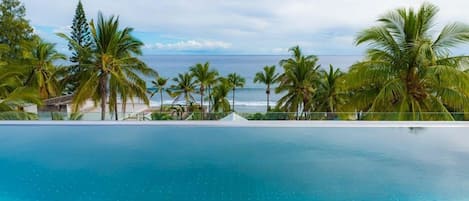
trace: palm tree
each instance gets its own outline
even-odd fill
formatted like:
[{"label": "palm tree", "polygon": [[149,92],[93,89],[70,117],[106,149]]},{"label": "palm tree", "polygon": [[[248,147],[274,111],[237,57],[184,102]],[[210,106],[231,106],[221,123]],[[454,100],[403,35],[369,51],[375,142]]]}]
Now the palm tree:
[{"label": "palm tree", "polygon": [[232,90],[231,84],[229,82],[226,78],[221,78],[220,80],[219,78],[219,83],[213,88],[213,92],[212,96],[213,102],[213,110],[216,112],[228,112],[231,110],[229,101],[227,97],[229,92]]},{"label": "palm tree", "polygon": [[289,51],[292,52],[292,57],[288,59],[280,61],[280,65],[284,68],[284,73],[279,78],[280,84],[276,89],[276,93],[287,92],[284,96],[279,99],[278,106],[283,110],[289,112],[295,112],[297,119],[307,111],[312,110],[312,99],[318,78],[317,70],[320,66],[316,64],[319,59],[313,55],[305,56],[303,55],[299,46],[291,47]]},{"label": "palm tree", "polygon": [[213,73],[216,74],[213,78],[213,79],[208,81],[207,89],[208,91],[208,111],[211,112],[212,110],[211,106],[212,104],[212,87],[218,83],[219,82],[219,78],[218,75],[219,75],[218,71],[214,70]]},{"label": "palm tree", "polygon": [[[103,15],[99,13],[96,27],[93,20],[90,24],[93,44],[94,48],[88,48],[93,54],[93,64],[87,67],[87,74],[81,82],[76,92],[73,100],[75,113],[90,97],[96,103],[101,102],[101,119],[104,120],[106,111],[106,102],[109,97],[109,108],[111,112],[115,111],[117,116],[116,101],[119,94],[123,102],[123,108],[126,104],[127,98],[129,98],[133,101],[134,96],[138,98],[148,105],[149,100],[146,94],[146,86],[145,81],[139,76],[157,76],[156,72],[145,65],[137,56],[142,54],[141,49],[144,44],[132,36],[133,29],[128,27],[119,30],[119,18],[112,16],[108,19],[104,19]],[[64,34],[58,34],[63,38],[67,39],[74,48],[80,50],[85,50]]]},{"label": "palm tree", "polygon": [[[469,26],[459,23],[453,23],[445,26],[436,36],[432,37],[434,23],[438,8],[425,2],[418,11],[411,9],[399,9],[389,12],[378,20],[380,24],[360,32],[356,40],[357,45],[367,43],[370,47],[367,51],[367,59],[352,66],[346,80],[347,89],[353,92],[350,103],[358,110],[370,112],[394,112],[398,114],[392,118],[403,120],[429,120],[433,119],[448,120],[454,120],[451,111],[465,111],[469,102],[469,76],[463,72],[461,63],[468,60],[469,56],[450,56],[450,49],[469,41]],[[438,117],[424,114],[428,112],[439,112]],[[374,118],[381,118],[375,114]]]},{"label": "palm tree", "polygon": [[46,99],[54,97],[60,94],[58,83],[55,74],[58,70],[54,65],[54,63],[60,60],[65,60],[66,56],[57,52],[55,48],[55,44],[45,42],[40,39],[36,39],[29,59],[30,65],[27,69],[28,74],[24,85],[36,88],[38,88],[39,96],[42,99]]},{"label": "palm tree", "polygon": [[153,86],[151,86],[155,89],[152,91],[150,91],[150,97],[152,97],[157,93],[159,93],[160,97],[160,113],[164,112],[163,111],[163,92],[165,89],[166,83],[167,85],[168,78],[158,77],[157,79],[151,82]]},{"label": "palm tree", "polygon": [[22,82],[21,78],[23,75],[20,71],[20,69],[6,67],[0,63],[0,120],[28,120],[37,119],[37,115],[26,112],[23,109],[24,105],[31,104],[41,105],[42,102],[39,96],[38,90],[34,88],[22,86]]},{"label": "palm tree", "polygon": [[232,100],[233,98],[232,107],[232,111],[235,111],[235,94],[236,88],[243,88],[245,84],[245,78],[241,77],[239,74],[235,73],[232,73],[228,75],[227,78],[229,84],[232,89]]},{"label": "palm tree", "polygon": [[272,85],[278,82],[279,74],[275,72],[275,66],[266,66],[263,68],[263,72],[260,72],[256,73],[256,74],[253,81],[255,82],[253,83],[262,83],[266,85],[267,86],[266,90],[267,100],[267,112],[270,111],[270,103],[269,105],[270,99],[271,85]]},{"label": "palm tree", "polygon": [[185,100],[186,109],[187,108],[191,102],[195,102],[195,100],[192,94],[196,92],[196,82],[191,74],[186,72],[187,73],[182,74],[178,73],[178,77],[172,79],[176,83],[170,87],[171,89],[171,95],[174,99],[173,104],[177,102],[182,98]]},{"label": "palm tree", "polygon": [[340,69],[335,69],[331,64],[329,67],[329,71],[323,70],[320,71],[320,78],[317,90],[313,98],[316,103],[315,103],[317,111],[323,111],[328,113],[328,115],[332,115],[338,110],[338,106],[344,104],[344,93],[340,90],[342,82],[342,78],[344,74]]},{"label": "palm tree", "polygon": [[217,71],[210,70],[210,66],[209,62],[204,63],[206,64],[201,64],[199,63],[189,69],[192,75],[196,80],[196,81],[199,86],[200,99],[201,103],[202,121],[204,118],[204,113],[205,111],[203,107],[204,95],[205,89],[216,79],[218,75]]}]

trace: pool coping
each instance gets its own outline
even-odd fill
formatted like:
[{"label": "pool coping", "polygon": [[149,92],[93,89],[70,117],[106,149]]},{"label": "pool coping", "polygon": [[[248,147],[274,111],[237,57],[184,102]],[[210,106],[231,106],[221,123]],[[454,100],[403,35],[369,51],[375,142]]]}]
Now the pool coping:
[{"label": "pool coping", "polygon": [[284,127],[288,128],[301,127],[465,127],[469,127],[469,122],[459,121],[237,121],[230,122],[210,121],[0,121],[0,126],[165,126],[188,127]]}]

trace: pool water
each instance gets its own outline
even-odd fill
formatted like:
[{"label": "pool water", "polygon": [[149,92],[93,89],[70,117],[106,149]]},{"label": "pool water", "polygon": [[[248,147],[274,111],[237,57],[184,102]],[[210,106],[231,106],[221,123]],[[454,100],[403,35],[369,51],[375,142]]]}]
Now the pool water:
[{"label": "pool water", "polygon": [[156,126],[0,126],[0,201],[194,201],[342,201],[346,200],[375,201],[379,200],[390,201],[469,200],[469,137],[465,128],[423,128],[419,129],[397,128],[277,128]]}]

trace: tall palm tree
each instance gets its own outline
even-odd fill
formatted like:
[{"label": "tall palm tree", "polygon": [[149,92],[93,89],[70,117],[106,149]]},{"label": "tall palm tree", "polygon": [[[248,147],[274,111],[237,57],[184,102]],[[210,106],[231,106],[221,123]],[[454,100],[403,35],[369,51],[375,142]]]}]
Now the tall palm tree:
[{"label": "tall palm tree", "polygon": [[[369,112],[396,112],[394,119],[407,120],[429,120],[433,119],[446,120],[454,120],[451,111],[464,111],[469,102],[469,76],[463,72],[461,62],[469,60],[469,56],[450,56],[450,49],[469,41],[469,26],[461,23],[454,23],[446,25],[436,36],[432,37],[432,33],[436,33],[433,27],[438,8],[425,2],[418,10],[411,9],[399,9],[389,12],[378,20],[380,24],[360,32],[356,40],[357,45],[365,43],[369,44],[366,60],[353,65],[346,79],[348,90],[353,91],[353,98],[350,102],[356,109]],[[438,112],[439,116],[426,115],[427,112]]]},{"label": "tall palm tree", "polygon": [[284,73],[279,78],[280,83],[276,89],[276,93],[280,93],[287,92],[284,96],[279,99],[278,106],[283,110],[289,112],[295,112],[297,119],[307,111],[312,110],[312,98],[315,90],[318,77],[317,69],[321,66],[317,65],[318,59],[316,56],[312,55],[307,56],[303,55],[298,45],[289,49],[292,54],[291,58],[280,61],[280,65],[284,68]]},{"label": "tall palm tree", "polygon": [[214,70],[213,73],[216,74],[213,78],[213,79],[208,81],[207,89],[208,91],[208,111],[211,112],[212,110],[211,106],[212,104],[212,87],[218,83],[219,81],[219,76],[218,78],[219,74],[218,71]]},{"label": "tall palm tree", "polygon": [[278,82],[279,74],[280,73],[276,73],[275,70],[276,67],[274,65],[272,66],[265,66],[263,69],[263,73],[262,71],[257,73],[256,74],[253,81],[255,82],[253,83],[262,83],[266,85],[267,105],[267,112],[270,111],[270,99],[271,85],[272,85]]},{"label": "tall palm tree", "polygon": [[340,90],[343,80],[341,79],[344,74],[339,68],[335,69],[331,64],[328,71],[324,70],[320,70],[320,78],[317,90],[313,98],[315,100],[316,110],[319,111],[327,112],[330,114],[337,112],[339,105],[344,104],[344,93]]},{"label": "tall palm tree", "polygon": [[159,77],[158,78],[150,83],[152,83],[152,87],[156,90],[150,91],[150,97],[152,97],[157,93],[159,93],[160,97],[160,113],[164,112],[163,111],[163,91],[165,91],[165,87],[167,83],[168,79],[169,78]]},{"label": "tall palm tree", "polygon": [[204,113],[205,111],[203,107],[205,105],[203,104],[204,98],[204,93],[207,87],[217,78],[218,74],[218,72],[213,70],[210,70],[210,66],[209,61],[204,64],[199,63],[189,69],[192,75],[196,80],[196,81],[199,86],[200,99],[201,103],[202,121],[204,118]]},{"label": "tall palm tree", "polygon": [[191,74],[186,72],[187,73],[182,74],[178,73],[178,77],[172,79],[176,83],[170,87],[171,89],[171,95],[174,99],[173,104],[177,102],[183,98],[185,101],[186,108],[188,107],[190,102],[195,102],[195,99],[192,94],[196,92],[196,82]]},{"label": "tall palm tree", "polygon": [[[90,97],[95,103],[100,102],[101,106],[101,119],[104,120],[106,111],[106,102],[109,98],[110,102],[109,106],[110,111],[117,112],[116,103],[118,94],[123,100],[123,107],[125,107],[125,101],[129,98],[133,101],[134,96],[138,98],[148,105],[149,100],[146,94],[146,83],[140,76],[157,76],[156,72],[150,68],[148,68],[144,62],[140,60],[137,56],[142,54],[141,50],[143,43],[132,36],[133,29],[128,27],[120,29],[119,24],[119,18],[112,16],[106,20],[100,12],[99,14],[96,27],[93,20],[90,24],[93,46],[90,50],[93,54],[93,64],[87,67],[90,69],[86,71],[87,75],[78,88],[73,100],[75,113]],[[73,40],[64,34],[58,34],[63,38],[67,39],[72,46],[76,49],[82,50],[83,49]]]},{"label": "tall palm tree", "polygon": [[36,88],[38,88],[39,96],[42,99],[46,99],[54,97],[60,94],[57,77],[56,78],[55,74],[59,69],[53,65],[54,63],[60,60],[66,60],[66,56],[59,53],[55,48],[55,44],[48,43],[38,38],[35,40],[29,60],[30,64],[28,68],[26,69],[28,74],[24,85]]},{"label": "tall palm tree", "polygon": [[232,111],[235,111],[235,92],[237,88],[243,88],[245,84],[245,78],[241,77],[239,74],[235,73],[232,73],[228,75],[227,78],[229,84],[232,89],[232,107]]},{"label": "tall palm tree", "polygon": [[214,86],[213,91],[212,97],[213,101],[213,111],[218,112],[228,112],[231,110],[230,105],[228,98],[227,99],[228,94],[232,89],[231,85],[226,78],[220,78],[218,84]]}]

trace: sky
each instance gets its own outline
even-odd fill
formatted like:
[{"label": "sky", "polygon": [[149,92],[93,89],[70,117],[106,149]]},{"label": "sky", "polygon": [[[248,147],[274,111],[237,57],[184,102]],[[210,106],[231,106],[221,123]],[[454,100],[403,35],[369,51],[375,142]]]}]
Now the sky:
[{"label": "sky", "polygon": [[[288,54],[288,48],[299,44],[305,53],[320,55],[362,55],[366,46],[355,46],[354,39],[358,32],[366,28],[377,24],[376,19],[382,15],[396,8],[407,7],[418,7],[424,2],[429,2],[438,6],[440,10],[435,26],[435,30],[448,23],[457,21],[469,23],[469,0],[432,0],[428,1],[418,0],[82,0],[88,20],[96,18],[99,11],[106,16],[118,15],[123,26],[133,27],[135,36],[145,43],[144,54],[198,54],[225,55],[230,54],[279,55]],[[58,49],[63,52],[67,50],[65,41],[55,35],[56,32],[69,33],[78,0],[22,0],[27,10],[27,17],[37,33],[46,40],[57,44]],[[469,46],[464,46],[453,50],[455,54],[469,53]]]}]

